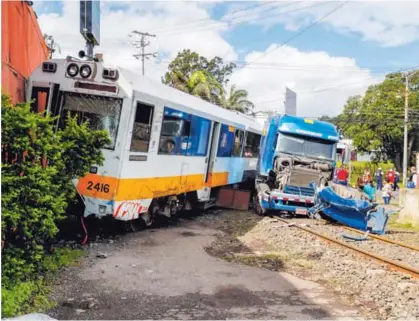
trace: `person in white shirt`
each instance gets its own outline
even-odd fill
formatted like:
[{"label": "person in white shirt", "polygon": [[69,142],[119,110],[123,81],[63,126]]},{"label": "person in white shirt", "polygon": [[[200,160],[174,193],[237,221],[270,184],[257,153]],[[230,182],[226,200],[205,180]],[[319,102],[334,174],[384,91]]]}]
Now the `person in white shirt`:
[{"label": "person in white shirt", "polygon": [[415,167],[413,166],[411,169],[410,177],[409,178],[409,182],[412,182],[414,187],[418,187],[417,184],[418,180],[416,179],[418,179],[418,175]]},{"label": "person in white shirt", "polygon": [[386,176],[385,181],[385,183],[382,190],[382,195],[384,202],[386,205],[390,204],[390,200],[392,196],[392,186],[390,183],[389,179]]}]

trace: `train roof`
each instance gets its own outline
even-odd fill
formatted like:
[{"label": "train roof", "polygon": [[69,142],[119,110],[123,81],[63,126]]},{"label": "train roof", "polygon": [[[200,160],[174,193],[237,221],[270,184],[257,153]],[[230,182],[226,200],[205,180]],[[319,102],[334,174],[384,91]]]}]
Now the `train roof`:
[{"label": "train roof", "polygon": [[308,119],[300,117],[287,115],[281,115],[279,120],[278,127],[278,131],[285,133],[289,133],[312,137],[337,142],[339,141],[339,134],[336,127],[330,123],[313,119]]},{"label": "train roof", "polygon": [[[136,93],[142,96],[157,100],[163,101],[165,106],[175,109],[181,108],[186,112],[210,119],[242,129],[249,130],[258,133],[262,133],[262,126],[258,123],[256,119],[238,112],[225,109],[210,103],[204,100],[171,87],[159,82],[133,72],[125,68],[117,67],[119,74],[117,84],[123,93],[129,97]],[[51,73],[44,72],[42,64],[36,68],[29,78],[42,82],[48,81],[51,77],[56,81],[65,83],[64,89],[74,88],[74,83],[83,80],[66,77],[66,65],[73,63],[80,65],[84,63],[93,64],[97,65],[97,70],[92,79],[86,79],[87,82],[94,81],[101,83],[116,85],[115,82],[102,78],[102,70],[106,68],[116,68],[104,62],[97,62],[81,60],[70,56],[66,58],[57,58],[48,60],[47,62],[57,64],[55,72]],[[113,95],[109,93],[102,93],[108,96]]]},{"label": "train roof", "polygon": [[[260,133],[262,132],[262,126],[255,119],[236,111],[231,111],[208,102],[202,99],[176,89],[164,84],[143,76],[137,74],[129,70],[123,68],[119,68],[122,75],[131,85],[133,90],[143,94],[152,96],[166,100],[190,110],[191,112],[194,111],[203,116],[213,116],[210,118],[217,118],[222,122],[234,125],[238,127],[243,127],[243,124],[248,129]],[[177,108],[173,105],[166,105],[166,107]]]}]

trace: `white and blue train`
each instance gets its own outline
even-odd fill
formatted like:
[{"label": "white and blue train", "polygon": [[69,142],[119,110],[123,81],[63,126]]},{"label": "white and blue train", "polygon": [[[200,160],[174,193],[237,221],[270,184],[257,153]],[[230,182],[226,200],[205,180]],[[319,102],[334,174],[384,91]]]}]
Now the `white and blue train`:
[{"label": "white and blue train", "polygon": [[108,68],[103,62],[81,60],[68,57],[64,59],[53,59],[43,63],[31,74],[28,85],[28,96],[35,100],[33,107],[35,111],[45,110],[55,116],[60,116],[56,127],[65,126],[64,120],[67,114],[78,115],[80,120],[88,120],[93,129],[107,129],[112,142],[103,150],[105,161],[103,166],[93,166],[89,174],[76,180],[75,185],[85,205],[84,216],[95,215],[99,217],[111,215],[118,220],[129,221],[141,218],[149,225],[157,214],[173,215],[180,209],[190,209],[211,200],[219,187],[240,183],[248,179],[254,180],[262,130],[257,121],[240,113],[220,108],[201,99],[123,69]]}]

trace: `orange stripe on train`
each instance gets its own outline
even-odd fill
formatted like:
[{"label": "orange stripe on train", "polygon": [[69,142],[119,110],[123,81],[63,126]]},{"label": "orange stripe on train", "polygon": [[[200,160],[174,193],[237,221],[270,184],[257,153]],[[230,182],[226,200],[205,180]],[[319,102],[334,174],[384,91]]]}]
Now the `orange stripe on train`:
[{"label": "orange stripe on train", "polygon": [[175,195],[201,189],[205,187],[214,187],[228,184],[228,172],[210,173],[206,184],[204,181],[204,175],[200,174],[181,176],[160,177],[152,178],[126,178],[118,179],[115,177],[110,177],[93,174],[89,174],[79,180],[77,187],[80,194],[87,197],[119,201],[146,199],[171,195]]}]

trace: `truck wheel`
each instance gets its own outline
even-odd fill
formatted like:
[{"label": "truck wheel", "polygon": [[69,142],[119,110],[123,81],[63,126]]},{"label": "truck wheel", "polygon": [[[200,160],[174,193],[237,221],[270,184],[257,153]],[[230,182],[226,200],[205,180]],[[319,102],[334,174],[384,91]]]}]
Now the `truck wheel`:
[{"label": "truck wheel", "polygon": [[265,215],[265,211],[261,206],[258,200],[257,195],[255,195],[253,199],[254,206],[254,210],[256,214],[260,216],[264,216]]}]

